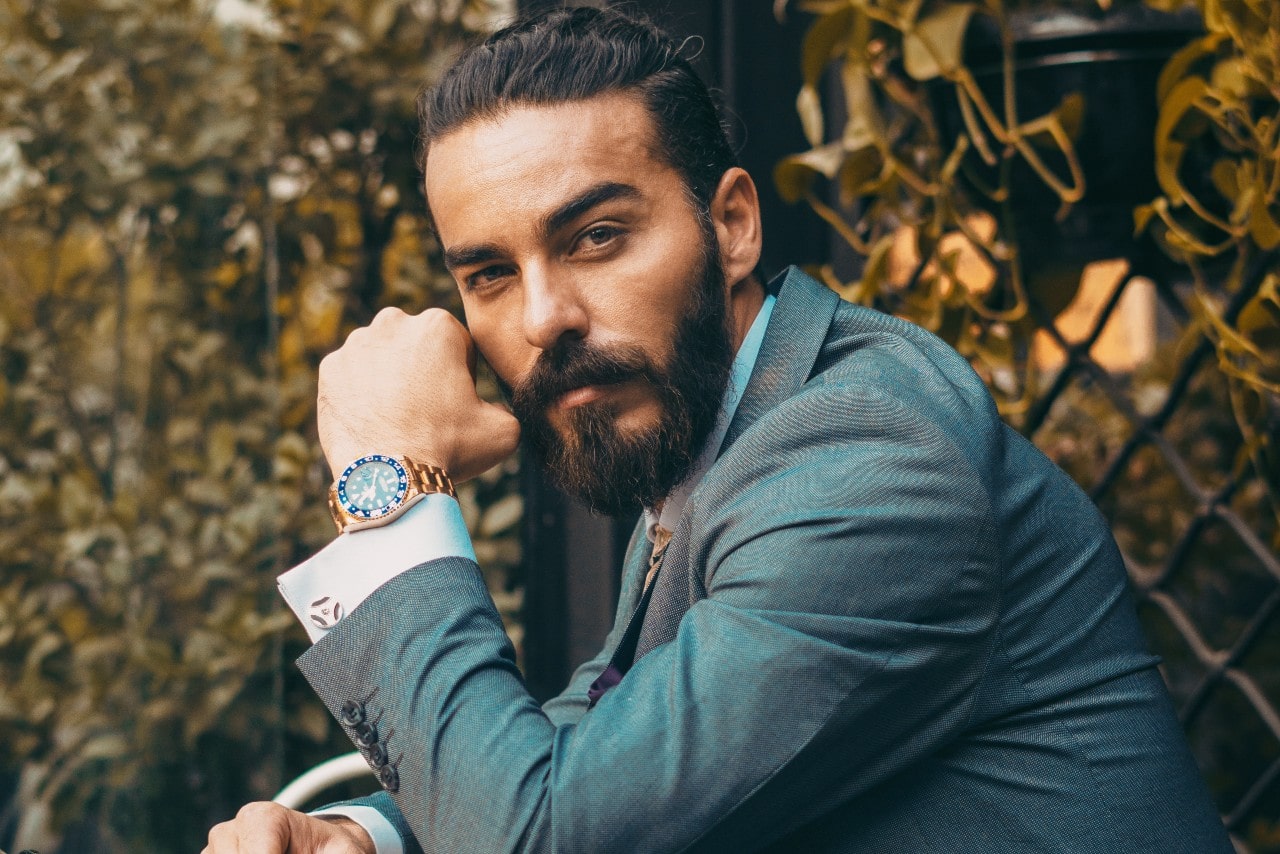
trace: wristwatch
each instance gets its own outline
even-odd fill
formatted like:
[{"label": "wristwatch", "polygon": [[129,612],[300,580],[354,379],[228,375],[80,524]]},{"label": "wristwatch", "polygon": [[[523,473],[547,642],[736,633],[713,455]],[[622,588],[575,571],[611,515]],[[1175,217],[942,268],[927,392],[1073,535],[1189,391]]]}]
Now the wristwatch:
[{"label": "wristwatch", "polygon": [[427,494],[440,493],[456,497],[452,482],[445,470],[437,466],[415,462],[406,457],[380,454],[369,454],[350,463],[330,488],[328,498],[330,511],[339,533],[349,532],[384,525],[396,518]]}]

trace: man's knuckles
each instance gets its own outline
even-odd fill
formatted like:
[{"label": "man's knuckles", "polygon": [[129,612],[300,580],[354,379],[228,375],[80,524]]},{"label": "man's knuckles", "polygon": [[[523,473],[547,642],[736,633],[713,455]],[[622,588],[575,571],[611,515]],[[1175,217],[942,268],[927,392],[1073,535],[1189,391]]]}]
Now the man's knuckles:
[{"label": "man's knuckles", "polygon": [[290,844],[290,811],[280,805],[268,802],[254,802],[242,806],[233,820],[220,823],[212,827],[208,835],[208,844],[203,853],[214,854],[242,851],[242,843],[252,843],[264,851],[286,852]]},{"label": "man's knuckles", "polygon": [[250,802],[241,807],[236,816],[237,820],[267,824],[279,823],[287,827],[290,810],[273,802]]},{"label": "man's knuckles", "polygon": [[356,366],[372,351],[392,351],[403,357],[412,358],[412,354],[423,349],[431,352],[455,350],[470,357],[471,339],[464,326],[451,314],[443,309],[432,308],[416,315],[409,315],[396,307],[381,309],[371,322],[350,332],[341,347],[327,355],[321,362],[322,370],[328,362],[328,372]]},{"label": "man's knuckles", "polygon": [[397,307],[392,306],[383,308],[378,312],[370,323],[369,328],[376,330],[391,327],[402,322],[409,317],[404,311]]}]

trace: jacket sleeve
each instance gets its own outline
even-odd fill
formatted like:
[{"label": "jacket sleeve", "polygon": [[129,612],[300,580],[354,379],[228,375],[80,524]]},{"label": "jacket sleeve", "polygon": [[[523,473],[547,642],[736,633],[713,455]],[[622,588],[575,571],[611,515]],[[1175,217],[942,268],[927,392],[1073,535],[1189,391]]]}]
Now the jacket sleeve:
[{"label": "jacket sleeve", "polygon": [[[599,653],[576,669],[565,689],[558,695],[545,701],[542,706],[543,713],[556,725],[575,723],[588,709],[588,690],[591,684],[607,667],[613,650],[617,645],[642,591],[643,572],[627,572],[626,569],[643,569],[638,565],[633,567],[628,559],[624,572],[615,621]],[[394,829],[400,838],[404,854],[421,854],[421,849],[394,801],[385,790],[371,795],[323,805],[319,810],[356,806],[377,809]],[[627,553],[631,557],[638,536],[643,536],[642,522],[636,530]]]},{"label": "jacket sleeve", "polygon": [[695,494],[689,510],[699,518],[690,553],[707,595],[685,614],[674,640],[651,651],[590,712],[551,716],[526,693],[500,620],[474,562],[451,557],[424,564],[388,582],[298,661],[304,673],[335,718],[355,702],[374,723],[385,757],[384,782],[424,850],[453,852],[749,850],[766,844],[941,747],[966,725],[988,656],[999,603],[994,524],[983,482],[962,452],[929,420],[874,392],[816,390],[793,397],[739,438]]}]

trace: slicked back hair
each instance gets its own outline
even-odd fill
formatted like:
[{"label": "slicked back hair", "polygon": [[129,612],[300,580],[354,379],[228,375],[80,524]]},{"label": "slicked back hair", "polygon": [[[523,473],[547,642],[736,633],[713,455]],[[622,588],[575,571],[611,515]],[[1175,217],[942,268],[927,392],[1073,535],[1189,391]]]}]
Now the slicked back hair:
[{"label": "slicked back hair", "polygon": [[464,51],[436,87],[422,92],[417,101],[420,129],[416,163],[424,173],[431,142],[473,120],[497,118],[509,108],[520,105],[551,106],[610,93],[635,93],[643,99],[654,125],[655,156],[681,174],[696,209],[704,218],[720,179],[737,161],[712,97],[682,53],[682,45],[650,23],[611,10],[581,7],[549,11],[517,22]]}]

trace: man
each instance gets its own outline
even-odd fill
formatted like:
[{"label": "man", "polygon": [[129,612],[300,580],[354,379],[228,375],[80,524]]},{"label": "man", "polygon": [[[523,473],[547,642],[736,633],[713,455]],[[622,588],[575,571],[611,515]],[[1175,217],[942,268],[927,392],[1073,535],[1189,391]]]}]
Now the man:
[{"label": "man", "polygon": [[[448,265],[460,287],[470,332],[446,314],[383,312],[320,366],[320,438],[335,475],[334,516],[346,532],[314,559],[281,577],[282,591],[316,642],[298,664],[369,761],[386,791],[309,816],[255,804],[211,832],[209,851],[476,851],[1077,852],[1231,850],[1181,735],[1152,656],[1144,651],[1119,556],[1100,516],[1062,473],[1000,421],[982,385],[959,356],[920,328],[850,305],[794,269],[766,289],[754,275],[762,241],[755,185],[735,164],[707,93],[667,37],[615,13],[583,9],[555,12],[499,33],[465,55],[421,105],[426,193]],[[556,480],[602,511],[639,503],[648,509],[629,550],[617,623],[599,657],[580,668],[563,695],[539,708],[525,691],[449,490],[512,453],[520,430]],[[473,342],[508,388],[516,418],[475,396]],[[405,512],[394,493],[426,494]]]}]

